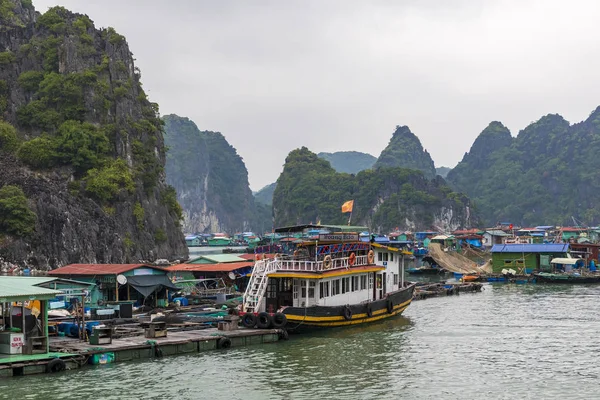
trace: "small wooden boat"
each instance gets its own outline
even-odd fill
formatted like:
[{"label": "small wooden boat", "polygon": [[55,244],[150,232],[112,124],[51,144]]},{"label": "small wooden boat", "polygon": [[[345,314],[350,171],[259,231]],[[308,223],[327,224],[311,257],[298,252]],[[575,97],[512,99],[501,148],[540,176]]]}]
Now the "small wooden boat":
[{"label": "small wooden boat", "polygon": [[534,276],[537,283],[548,283],[577,284],[581,284],[600,283],[600,274],[590,274],[568,273],[554,273],[540,272],[532,274]]},{"label": "small wooden boat", "polygon": [[418,267],[416,268],[410,268],[406,270],[407,273],[411,275],[432,275],[443,274],[446,272],[440,268],[436,267]]},{"label": "small wooden boat", "polygon": [[476,281],[480,279],[480,276],[478,275],[472,274],[470,275],[463,275],[462,280],[464,282],[472,282]]}]

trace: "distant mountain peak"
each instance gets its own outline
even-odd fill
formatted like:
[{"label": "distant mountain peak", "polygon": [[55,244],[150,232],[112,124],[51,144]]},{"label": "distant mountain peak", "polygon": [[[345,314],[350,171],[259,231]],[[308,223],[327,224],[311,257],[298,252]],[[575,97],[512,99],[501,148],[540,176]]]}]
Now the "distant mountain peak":
[{"label": "distant mountain peak", "polygon": [[386,167],[400,167],[414,169],[422,171],[426,177],[431,178],[436,175],[434,163],[429,154],[423,147],[418,137],[412,132],[408,126],[403,126],[397,125],[388,145],[382,152],[373,168]]},{"label": "distant mountain peak", "polygon": [[332,153],[322,152],[317,155],[320,158],[329,161],[332,167],[338,172],[343,172],[352,174],[356,174],[361,171],[372,168],[377,159],[376,157],[366,153],[355,151],[341,151]]}]

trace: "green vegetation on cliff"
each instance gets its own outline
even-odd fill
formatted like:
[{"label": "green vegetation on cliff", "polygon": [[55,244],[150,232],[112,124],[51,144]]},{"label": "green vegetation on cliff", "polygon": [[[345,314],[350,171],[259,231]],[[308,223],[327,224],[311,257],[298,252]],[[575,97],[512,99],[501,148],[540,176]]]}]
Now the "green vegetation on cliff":
[{"label": "green vegetation on cliff", "polygon": [[471,196],[480,216],[490,226],[499,221],[510,221],[519,225],[570,224],[572,215],[590,226],[600,223],[600,210],[596,200],[600,194],[600,174],[592,163],[600,152],[600,107],[584,122],[571,125],[559,115],[553,114],[547,115],[520,131],[517,137],[513,138],[507,128],[498,122],[491,123],[476,139],[471,149],[448,175],[447,179],[455,187]]},{"label": "green vegetation on cliff", "polygon": [[270,208],[261,204],[256,204],[249,187],[247,170],[242,159],[220,132],[200,131],[192,120],[174,115],[168,115],[163,117],[165,124],[165,142],[168,148],[166,168],[167,180],[176,190],[185,215],[184,228],[185,232],[209,232],[224,231],[232,233],[237,231],[252,230],[260,231],[271,227]]},{"label": "green vegetation on cliff", "polygon": [[284,169],[277,182],[273,200],[273,206],[276,225],[280,226],[299,223],[317,222],[342,224],[347,222],[348,216],[341,213],[341,203],[352,198],[355,202],[352,221],[369,226],[376,230],[386,231],[397,227],[408,229],[423,229],[435,226],[451,228],[470,225],[469,201],[466,196],[452,191],[440,177],[428,181],[420,171],[396,167],[362,171],[355,176],[336,172],[328,163],[304,147],[291,152],[286,159]]},{"label": "green vegetation on cliff", "polygon": [[20,237],[31,234],[35,228],[36,216],[34,212],[30,210],[27,204],[27,199],[23,191],[20,187],[13,185],[6,185],[0,188],[0,237],[4,234],[13,235]]},{"label": "green vegetation on cliff", "polygon": [[424,150],[420,141],[417,136],[413,134],[407,126],[397,126],[395,131],[388,145],[382,152],[372,168],[389,167],[400,167],[414,169],[422,171],[426,178],[433,178],[436,174],[434,163],[428,152]]},{"label": "green vegetation on cliff", "polygon": [[[149,102],[141,86],[141,77],[124,38],[111,28],[98,30],[87,16],[75,14],[62,7],[53,7],[41,15],[35,12],[31,2],[19,0],[0,0],[0,150],[0,188],[11,187],[17,182],[40,218],[29,238],[0,244],[0,253],[7,259],[47,268],[71,262],[124,262],[145,259],[186,257],[187,249],[178,225],[181,210],[173,204],[164,176],[165,156],[161,122],[156,104]],[[145,212],[134,213],[133,206],[139,204]],[[155,234],[160,231],[165,232],[167,239]]]},{"label": "green vegetation on cliff", "polygon": [[377,158],[369,154],[355,151],[340,151],[338,152],[330,153],[322,152],[317,154],[318,157],[327,160],[336,171],[345,173],[356,174],[361,171],[372,168],[377,160]]},{"label": "green vegetation on cliff", "polygon": [[256,202],[269,206],[272,206],[273,196],[277,183],[275,182],[264,187],[254,194],[254,199],[255,197]]}]

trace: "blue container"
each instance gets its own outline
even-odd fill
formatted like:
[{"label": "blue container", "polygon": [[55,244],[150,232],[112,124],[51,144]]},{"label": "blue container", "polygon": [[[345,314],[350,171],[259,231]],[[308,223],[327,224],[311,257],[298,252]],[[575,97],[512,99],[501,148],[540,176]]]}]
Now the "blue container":
[{"label": "blue container", "polygon": [[89,313],[91,312],[91,308],[89,307],[84,307],[84,313]]},{"label": "blue container", "polygon": [[455,271],[454,276],[454,278],[457,279],[457,280],[462,278],[463,276],[463,274],[461,273],[456,273]]},{"label": "blue container", "polygon": [[68,333],[70,332],[70,327],[75,324],[64,322],[62,322],[58,324],[58,330],[59,332]]},{"label": "blue container", "polygon": [[175,302],[179,301],[180,305],[183,306],[188,306],[189,304],[188,299],[184,297],[175,297],[177,298],[173,298],[174,303]]}]

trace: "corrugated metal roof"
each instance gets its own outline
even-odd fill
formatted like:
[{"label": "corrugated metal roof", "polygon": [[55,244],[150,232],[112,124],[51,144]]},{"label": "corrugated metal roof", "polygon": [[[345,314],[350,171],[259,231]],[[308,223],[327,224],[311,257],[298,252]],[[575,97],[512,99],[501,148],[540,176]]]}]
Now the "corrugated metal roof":
[{"label": "corrugated metal roof", "polygon": [[249,261],[252,260],[252,261],[255,260],[257,255],[260,255],[261,259],[264,258],[271,258],[271,259],[275,257],[275,254],[271,253],[250,254],[247,253],[243,254],[240,254],[239,257]]},{"label": "corrugated metal roof", "polygon": [[161,268],[146,264],[72,264],[50,271],[48,275],[117,275],[140,267],[164,270]]},{"label": "corrugated metal roof", "polygon": [[46,283],[46,282],[54,280],[56,278],[28,277],[16,277],[4,276],[0,278],[0,299],[5,299],[7,301],[30,300],[32,297],[39,300],[50,299],[62,294],[62,292],[58,290],[53,290],[39,287],[35,285]]},{"label": "corrugated metal roof", "polygon": [[196,272],[228,272],[236,270],[242,268],[252,267],[255,263],[247,260],[242,262],[230,263],[204,264],[181,264],[170,266],[165,269],[169,272],[185,271]]},{"label": "corrugated metal roof", "polygon": [[199,260],[203,259],[211,261],[214,263],[228,263],[245,261],[246,260],[236,255],[230,254],[212,254],[210,255],[205,255],[199,256],[187,262],[189,263],[193,263]]},{"label": "corrugated metal roof", "polygon": [[497,244],[492,247],[491,252],[506,253],[564,253],[568,252],[569,248],[569,244],[565,243],[558,244]]},{"label": "corrugated metal roof", "polygon": [[510,236],[511,235],[501,230],[489,230],[484,233],[487,233],[493,236],[497,236],[502,237]]}]

